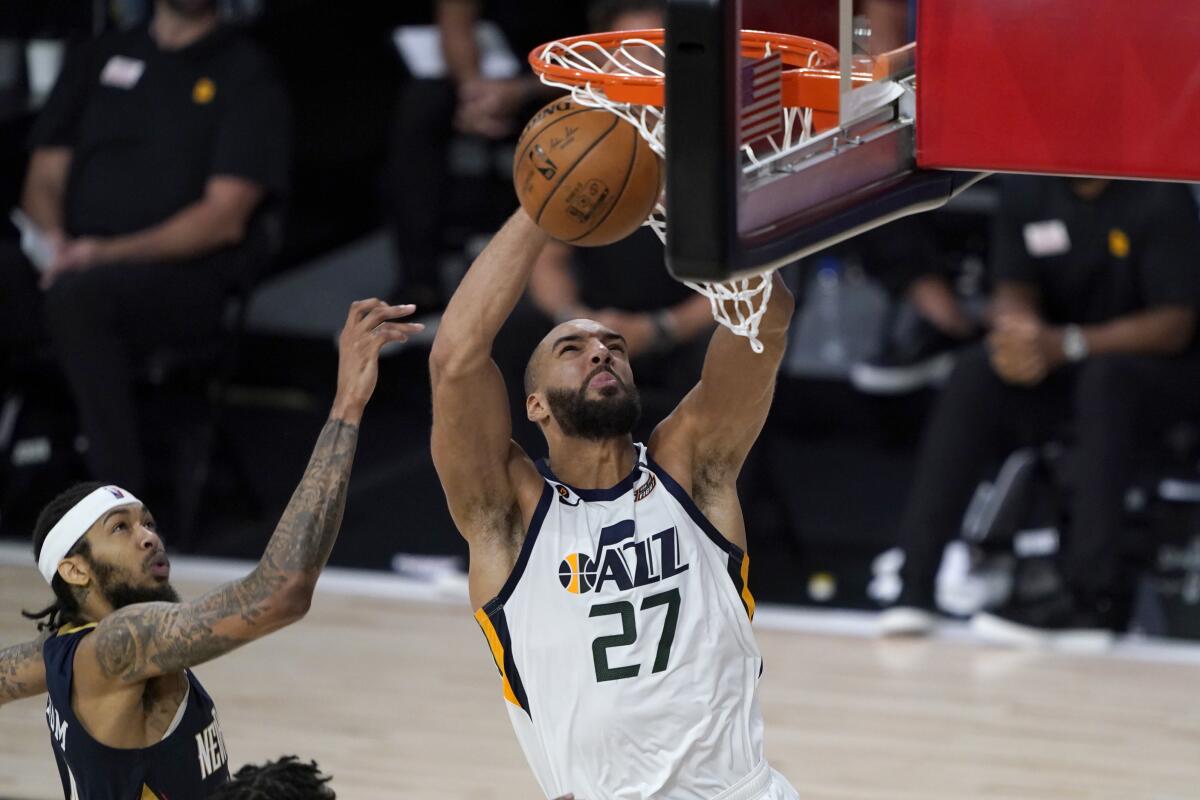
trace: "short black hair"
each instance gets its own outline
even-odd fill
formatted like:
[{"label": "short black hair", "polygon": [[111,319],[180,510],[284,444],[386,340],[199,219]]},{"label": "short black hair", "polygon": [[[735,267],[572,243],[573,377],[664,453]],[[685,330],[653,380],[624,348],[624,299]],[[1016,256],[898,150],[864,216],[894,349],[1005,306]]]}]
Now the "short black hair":
[{"label": "short black hair", "polygon": [[[41,551],[52,528],[62,519],[65,514],[85,497],[106,484],[102,482],[85,482],[75,484],[55,497],[41,510],[35,523],[33,534],[33,546],[35,562],[40,559]],[[54,603],[40,612],[22,611],[22,615],[31,620],[38,620],[38,631],[55,630],[64,625],[76,625],[84,622],[78,600],[70,586],[56,574],[51,583],[56,599]],[[80,555],[90,558],[90,547],[82,537],[66,555]]]},{"label": "short black hair", "polygon": [[303,763],[295,756],[285,756],[262,765],[247,765],[238,770],[231,781],[222,786],[209,796],[209,800],[336,800],[336,795],[329,785],[331,777],[322,774],[316,762]]},{"label": "short black hair", "polygon": [[665,0],[593,0],[588,9],[589,24],[593,31],[607,31],[611,30],[617,18],[626,13],[653,11],[665,13]]},{"label": "short black hair", "polygon": [[537,376],[535,363],[538,357],[540,349],[540,345],[534,349],[527,362],[524,373],[523,384],[526,397],[537,391]]}]

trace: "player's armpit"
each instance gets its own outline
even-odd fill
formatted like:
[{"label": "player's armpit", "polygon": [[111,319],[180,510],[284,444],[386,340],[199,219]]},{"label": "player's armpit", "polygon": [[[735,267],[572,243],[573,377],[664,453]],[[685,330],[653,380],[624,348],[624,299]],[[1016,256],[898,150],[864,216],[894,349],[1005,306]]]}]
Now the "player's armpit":
[{"label": "player's armpit", "polygon": [[17,700],[42,694],[46,691],[45,673],[42,647],[46,639],[46,634],[36,640],[5,648],[0,650],[0,705]]}]

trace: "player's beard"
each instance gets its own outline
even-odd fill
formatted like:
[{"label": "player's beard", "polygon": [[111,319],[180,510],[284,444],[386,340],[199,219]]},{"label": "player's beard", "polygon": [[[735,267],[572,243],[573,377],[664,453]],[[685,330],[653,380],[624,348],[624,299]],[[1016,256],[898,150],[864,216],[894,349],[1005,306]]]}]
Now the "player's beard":
[{"label": "player's beard", "polygon": [[179,602],[179,595],[169,582],[156,583],[149,585],[138,585],[133,583],[127,570],[121,567],[93,560],[91,565],[99,589],[115,610],[138,603],[163,601],[175,603]]},{"label": "player's beard", "polygon": [[550,410],[565,435],[590,440],[602,440],[630,434],[640,418],[641,412],[640,398],[636,389],[617,378],[618,384],[613,394],[596,399],[589,399],[586,395],[588,384],[599,370],[588,377],[581,389],[577,391],[556,388],[547,390],[547,398]]}]

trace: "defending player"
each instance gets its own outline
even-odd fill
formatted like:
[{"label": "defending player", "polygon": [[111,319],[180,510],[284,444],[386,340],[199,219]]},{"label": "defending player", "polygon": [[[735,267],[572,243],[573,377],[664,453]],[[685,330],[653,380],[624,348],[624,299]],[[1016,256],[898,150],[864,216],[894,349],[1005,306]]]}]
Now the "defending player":
[{"label": "defending player", "polygon": [[117,487],[91,483],[71,488],[47,505],[37,521],[34,544],[39,570],[54,590],[57,602],[33,619],[47,617],[40,640],[0,651],[0,703],[47,692],[46,714],[65,795],[70,800],[199,800],[229,780],[228,758],[212,701],[190,669],[298,620],[308,611],[315,585],[338,535],[361,417],[377,381],[377,353],[386,342],[402,341],[420,325],[388,321],[411,314],[415,308],[371,300],[354,303],[340,337],[337,394],[305,473],[255,569],[244,578],[222,585],[196,600],[180,602],[169,582],[170,565],[151,513],[137,499]]},{"label": "defending player", "polygon": [[489,355],[494,338],[525,289],[532,264],[548,237],[519,210],[472,265],[443,316],[431,357],[433,396],[432,454],[456,525],[470,545],[470,596],[500,672],[508,710],[522,748],[548,798],[570,790],[582,798],[669,798],[673,800],[795,798],[795,791],[764,759],[757,683],[763,666],[750,624],[754,602],[748,590],[745,529],[735,484],[740,469],[766,418],[793,308],[792,297],[779,278],[759,333],[766,351],[756,357],[745,340],[720,327],[711,340],[700,381],[643,447],[630,437],[641,408],[622,337],[588,319],[558,325],[531,354],[526,376],[527,414],[548,439],[549,459],[536,465],[510,438],[511,424],[502,377]]}]

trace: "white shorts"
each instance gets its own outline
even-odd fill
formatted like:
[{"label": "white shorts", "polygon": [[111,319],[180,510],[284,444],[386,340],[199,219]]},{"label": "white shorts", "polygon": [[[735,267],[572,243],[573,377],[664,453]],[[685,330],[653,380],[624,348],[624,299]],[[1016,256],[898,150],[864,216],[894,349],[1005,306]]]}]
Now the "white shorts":
[{"label": "white shorts", "polygon": [[735,784],[719,794],[712,800],[799,800],[798,794],[783,775],[770,767],[768,763],[764,760],[753,770]]}]

